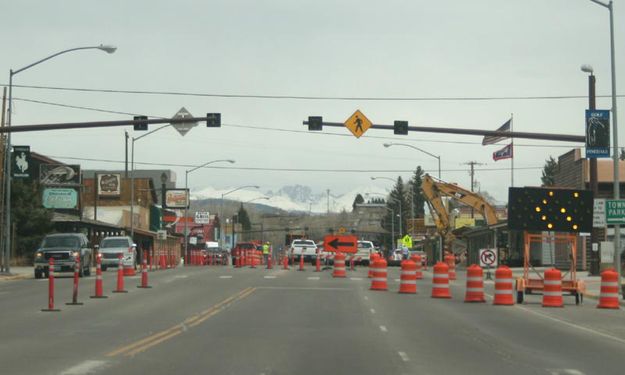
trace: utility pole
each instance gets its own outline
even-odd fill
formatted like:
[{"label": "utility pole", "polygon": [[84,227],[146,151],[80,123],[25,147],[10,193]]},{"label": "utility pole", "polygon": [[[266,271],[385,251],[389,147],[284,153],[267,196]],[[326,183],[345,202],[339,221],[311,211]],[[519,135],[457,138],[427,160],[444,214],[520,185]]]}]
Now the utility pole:
[{"label": "utility pole", "polygon": [[[470,174],[471,180],[470,191],[473,192],[474,190],[474,173],[475,173],[474,169],[475,165],[486,165],[483,163],[479,163],[475,161],[469,161],[471,162],[463,163],[465,165],[469,165],[470,167]],[[471,218],[474,218],[474,210],[475,209],[471,208]]]},{"label": "utility pole", "polygon": [[330,197],[330,189],[327,189],[327,214],[329,215],[330,211],[329,213]]}]

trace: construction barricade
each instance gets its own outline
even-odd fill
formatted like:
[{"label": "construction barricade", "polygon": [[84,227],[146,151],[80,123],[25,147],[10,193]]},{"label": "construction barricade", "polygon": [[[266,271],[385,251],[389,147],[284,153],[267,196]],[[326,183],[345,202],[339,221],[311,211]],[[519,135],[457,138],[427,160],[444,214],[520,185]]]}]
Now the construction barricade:
[{"label": "construction barricade", "polygon": [[388,290],[387,281],[387,263],[385,259],[379,258],[374,261],[372,270],[373,272],[370,289],[371,290],[385,291]]},{"label": "construction barricade", "polygon": [[416,265],[416,279],[419,280],[423,279],[422,267],[422,259],[420,255],[416,254],[410,258]]},{"label": "construction barricade", "polygon": [[562,283],[561,272],[557,269],[553,268],[544,271],[544,283],[543,296],[542,307],[563,307]]},{"label": "construction barricade", "polygon": [[514,298],[513,281],[512,270],[506,266],[501,266],[496,269],[495,274],[495,291],[493,303],[495,305],[514,305]]},{"label": "construction barricade", "polygon": [[335,278],[345,278],[346,276],[345,261],[346,256],[342,253],[338,253],[335,255],[334,262],[334,268],[332,276]]},{"label": "construction barricade", "polygon": [[614,269],[610,268],[611,269],[607,269],[601,273],[601,282],[599,299],[598,308],[615,309],[620,309],[619,300],[618,302],[619,295],[619,291],[618,274]]},{"label": "construction barricade", "polygon": [[456,280],[455,255],[446,255],[444,258],[445,262],[448,266],[449,270],[448,269],[449,275],[449,280]]},{"label": "construction barricade", "polygon": [[416,279],[417,265],[414,261],[410,260],[405,260],[401,262],[400,284],[399,293],[413,294],[417,294],[417,286]]},{"label": "construction barricade", "polygon": [[376,260],[380,258],[379,254],[375,253],[374,253],[370,255],[369,266],[368,274],[368,278],[372,278],[373,276],[373,264]]},{"label": "construction barricade", "polygon": [[433,298],[451,298],[449,286],[449,267],[447,263],[442,262],[438,262],[434,265],[433,270],[432,290],[431,297]]},{"label": "construction barricade", "polygon": [[467,268],[466,291],[465,298],[464,302],[485,302],[484,290],[483,281],[483,271],[481,267],[477,265],[473,264]]}]

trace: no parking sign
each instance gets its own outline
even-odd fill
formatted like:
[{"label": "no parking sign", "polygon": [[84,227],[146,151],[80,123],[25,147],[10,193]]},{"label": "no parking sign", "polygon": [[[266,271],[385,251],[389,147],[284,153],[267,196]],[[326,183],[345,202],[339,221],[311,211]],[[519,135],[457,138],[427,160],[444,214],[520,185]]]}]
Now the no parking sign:
[{"label": "no parking sign", "polygon": [[480,266],[483,267],[497,267],[498,264],[497,253],[496,249],[480,249],[479,252],[479,256]]}]

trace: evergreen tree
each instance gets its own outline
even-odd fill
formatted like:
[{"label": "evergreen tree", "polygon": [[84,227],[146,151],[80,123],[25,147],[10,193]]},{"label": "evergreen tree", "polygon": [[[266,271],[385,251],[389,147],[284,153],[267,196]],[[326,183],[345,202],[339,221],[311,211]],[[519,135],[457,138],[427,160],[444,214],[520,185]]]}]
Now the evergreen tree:
[{"label": "evergreen tree", "polygon": [[356,197],[354,201],[352,206],[353,208],[353,210],[355,210],[357,205],[359,204],[363,204],[365,201],[362,195],[359,192]]},{"label": "evergreen tree", "polygon": [[420,166],[417,166],[414,174],[410,182],[410,190],[412,202],[411,203],[411,209],[413,209],[412,213],[412,217],[417,218],[423,218],[425,215],[424,204],[425,206],[425,198],[421,189],[422,179],[424,172]]},{"label": "evergreen tree", "polygon": [[559,168],[557,161],[551,156],[546,161],[542,173],[541,182],[542,180],[542,186],[555,186],[555,175]]},{"label": "evergreen tree", "polygon": [[390,193],[386,205],[388,211],[382,220],[381,226],[391,233],[394,229],[395,238],[391,238],[391,236],[384,236],[384,242],[390,245],[389,249],[394,249],[395,239],[399,238],[406,233],[406,219],[410,217],[410,207],[408,197],[408,193],[400,175],[397,180],[396,184]]},{"label": "evergreen tree", "polygon": [[251,230],[251,224],[249,216],[247,212],[243,206],[243,203],[241,203],[240,207],[237,214],[238,218],[238,223],[240,223],[242,227],[243,231],[247,231]]},{"label": "evergreen tree", "polygon": [[16,229],[14,241],[16,256],[23,257],[32,258],[41,241],[45,235],[53,231],[53,226],[52,219],[53,211],[43,207],[42,198],[42,193],[39,183],[14,179],[13,180],[11,193],[12,207],[11,211],[12,217],[12,222]]}]

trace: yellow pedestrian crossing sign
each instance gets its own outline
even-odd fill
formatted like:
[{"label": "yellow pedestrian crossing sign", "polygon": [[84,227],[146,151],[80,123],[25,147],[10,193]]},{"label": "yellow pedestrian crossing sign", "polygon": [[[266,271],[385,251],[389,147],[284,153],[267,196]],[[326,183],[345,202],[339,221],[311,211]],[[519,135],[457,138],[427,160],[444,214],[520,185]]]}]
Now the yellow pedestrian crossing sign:
[{"label": "yellow pedestrian crossing sign", "polygon": [[352,133],[352,134],[358,138],[364,134],[372,125],[370,121],[360,110],[356,110],[356,112],[346,120],[344,124]]},{"label": "yellow pedestrian crossing sign", "polygon": [[409,235],[405,235],[402,239],[402,244],[406,247],[410,249],[411,247],[412,249],[412,239]]}]

